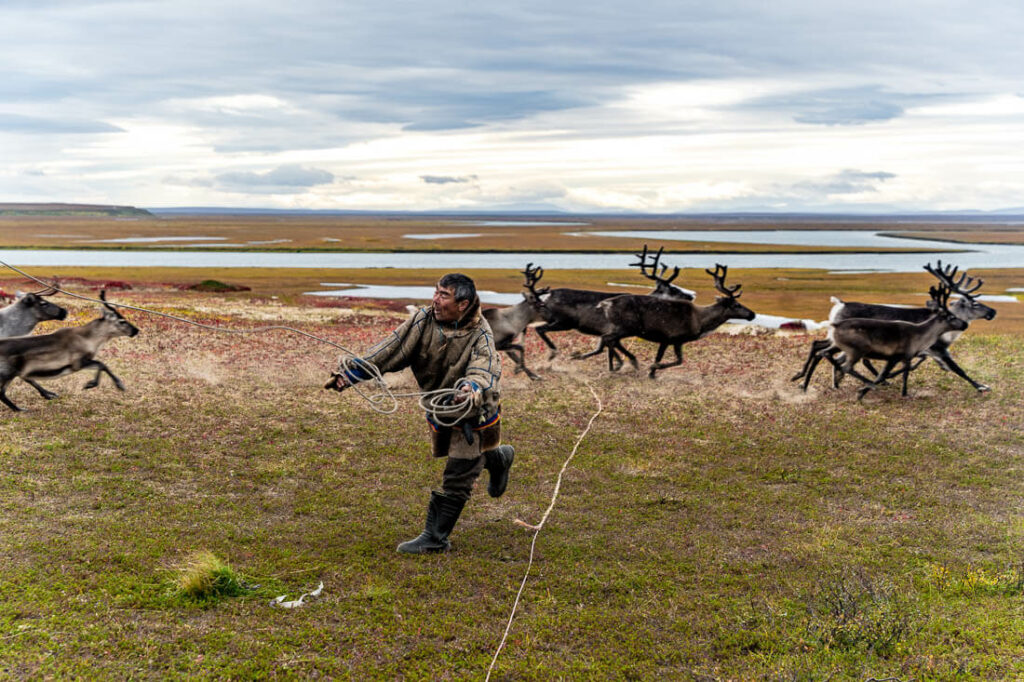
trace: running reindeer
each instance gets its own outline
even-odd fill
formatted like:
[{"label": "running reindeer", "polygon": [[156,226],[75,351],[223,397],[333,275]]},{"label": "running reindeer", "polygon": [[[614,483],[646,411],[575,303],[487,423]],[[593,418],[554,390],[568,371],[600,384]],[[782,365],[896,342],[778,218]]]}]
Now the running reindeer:
[{"label": "running reindeer", "polygon": [[[649,367],[649,378],[654,379],[657,371],[682,364],[682,345],[707,335],[730,319],[752,320],[756,316],[754,312],[738,302],[741,284],[725,287],[727,267],[716,263],[716,271],[705,270],[712,276],[716,290],[721,294],[713,304],[704,307],[690,301],[661,299],[652,296],[620,295],[597,304],[607,318],[611,330],[601,336],[601,346],[589,355],[597,354],[604,347],[620,351],[636,366],[636,360],[621,344],[621,340],[630,336],[660,343],[654,363]],[[665,352],[671,346],[675,353],[675,361],[662,362]]]},{"label": "running reindeer", "polygon": [[[819,356],[832,358],[841,352],[843,358],[840,368],[843,373],[850,374],[866,385],[858,391],[858,402],[868,392],[891,376],[896,365],[902,363],[902,368],[898,371],[903,375],[901,396],[907,397],[908,377],[913,360],[926,351],[944,335],[950,332],[962,332],[969,324],[951,311],[948,304],[951,291],[947,285],[941,284],[929,290],[934,305],[931,316],[924,322],[915,323],[898,320],[885,320],[866,318],[851,318],[833,323],[828,336],[829,346],[819,352]],[[865,358],[885,361],[885,365],[873,380],[861,375],[852,369],[856,363]]]},{"label": "running reindeer", "polygon": [[[935,277],[952,292],[961,296],[949,305],[950,312],[967,323],[979,319],[993,320],[996,315],[996,310],[977,301],[974,295],[982,286],[983,280],[967,277],[966,271],[956,278],[959,268],[949,265],[943,267],[941,261],[937,261],[936,268],[927,263],[923,268]],[[865,318],[920,323],[935,315],[935,303],[931,301],[927,307],[905,308],[887,305],[846,302],[832,296],[833,305],[829,318],[830,323],[855,318]],[[979,392],[989,391],[990,387],[974,380],[958,365],[949,353],[949,348],[961,335],[963,331],[950,331],[941,335],[932,346],[926,349],[910,368],[912,372],[928,357],[932,357],[944,370],[951,371],[969,383]],[[843,359],[828,355],[822,356],[821,351],[830,346],[829,340],[814,340],[802,370],[792,377],[792,382],[804,378],[802,389],[806,391],[813,373],[823,356],[833,362],[833,387],[837,388],[843,375],[839,367]],[[866,358],[864,364],[877,375]]]},{"label": "running reindeer", "polygon": [[21,295],[14,302],[0,310],[0,338],[29,335],[39,322],[51,320],[64,320],[69,312],[64,308],[49,301],[44,298],[58,292],[56,285],[49,288]]},{"label": "running reindeer", "polygon": [[93,357],[105,343],[116,337],[124,336],[135,337],[140,331],[121,315],[114,307],[106,302],[105,291],[99,295],[103,302],[102,316],[81,326],[60,329],[52,333],[35,336],[23,336],[0,340],[0,400],[13,411],[22,411],[6,394],[7,385],[17,376],[37,390],[42,397],[50,401],[58,395],[45,389],[34,380],[61,376],[85,369],[96,369],[96,376],[83,387],[89,389],[97,386],[102,373],[107,373],[119,390],[124,390],[124,384],[106,365]]},{"label": "running reindeer", "polygon": [[540,266],[532,267],[532,263],[528,263],[525,270],[521,271],[525,278],[524,287],[528,290],[523,293],[524,300],[516,305],[505,308],[493,308],[484,310],[482,314],[489,324],[493,333],[495,348],[506,353],[515,362],[515,373],[525,372],[531,380],[539,380],[542,378],[525,366],[525,350],[523,345],[514,341],[525,332],[529,324],[542,319],[540,296],[546,293],[547,289],[537,292],[533,289],[543,275],[543,270]]},{"label": "running reindeer", "polygon": [[[558,354],[558,349],[548,336],[548,332],[574,330],[587,335],[600,337],[611,331],[608,318],[597,306],[601,302],[623,295],[618,293],[562,288],[552,290],[546,288],[537,293],[530,285],[526,285],[542,303],[541,313],[546,323],[535,328],[538,335],[550,349],[548,359],[552,359]],[[672,284],[681,270],[676,266],[671,276],[665,276],[668,266],[660,263],[663,247],[649,260],[648,247],[644,245],[643,252],[634,255],[639,259],[630,267],[639,267],[645,277],[655,282],[655,288],[646,296],[661,299],[691,301],[695,299],[695,294]],[[623,362],[616,349],[601,343],[590,353],[574,355],[574,359],[581,359],[593,356],[607,348],[610,368],[614,371],[620,368]],[[636,358],[619,345],[617,350],[622,350],[636,368]]]}]

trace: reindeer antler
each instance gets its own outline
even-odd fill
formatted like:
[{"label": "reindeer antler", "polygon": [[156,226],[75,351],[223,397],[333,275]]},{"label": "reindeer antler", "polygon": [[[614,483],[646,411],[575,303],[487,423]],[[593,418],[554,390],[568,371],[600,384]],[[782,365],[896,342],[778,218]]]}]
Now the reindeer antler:
[{"label": "reindeer antler", "polygon": [[525,276],[524,286],[532,293],[538,297],[550,291],[550,287],[545,287],[539,292],[534,289],[535,285],[543,276],[544,270],[541,266],[532,267],[532,262],[526,264],[526,269],[520,272]]},{"label": "reindeer antler", "polygon": [[713,277],[716,290],[725,295],[734,299],[739,298],[741,294],[738,291],[742,285],[738,284],[732,287],[726,287],[724,283],[727,273],[728,267],[720,264],[716,264],[716,268],[714,272],[706,268],[706,272]]},{"label": "reindeer antler", "polygon": [[52,295],[58,291],[59,280],[55,276],[54,283],[47,288],[34,292],[30,292],[34,294],[34,295],[43,297]]},{"label": "reindeer antler", "polygon": [[680,268],[676,266],[672,275],[667,278],[664,276],[669,266],[660,263],[660,259],[665,246],[660,247],[650,264],[647,263],[648,255],[648,247],[645,243],[642,253],[635,254],[639,260],[635,263],[629,264],[634,267],[640,267],[643,275],[649,279],[660,283],[669,284],[680,275]]},{"label": "reindeer antler", "polygon": [[948,301],[951,294],[951,288],[944,283],[940,284],[941,285],[931,287],[929,291],[932,300],[936,305],[947,313],[949,313],[948,305]]},{"label": "reindeer antler", "polygon": [[960,268],[949,265],[942,267],[941,260],[937,260],[937,268],[933,268],[930,264],[925,264],[924,269],[934,276],[952,292],[958,293],[966,298],[973,298],[973,294],[983,285],[983,280],[967,276],[966,271],[962,273],[958,280],[953,280]]}]

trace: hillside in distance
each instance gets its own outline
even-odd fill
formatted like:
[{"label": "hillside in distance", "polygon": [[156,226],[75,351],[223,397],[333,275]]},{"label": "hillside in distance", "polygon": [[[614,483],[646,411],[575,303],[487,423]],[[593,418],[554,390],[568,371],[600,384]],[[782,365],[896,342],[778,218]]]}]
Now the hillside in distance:
[{"label": "hillside in distance", "polygon": [[56,203],[0,203],[0,215],[9,216],[57,216],[61,215],[76,216],[144,217],[153,217],[149,211],[131,206],[98,205],[86,204]]}]

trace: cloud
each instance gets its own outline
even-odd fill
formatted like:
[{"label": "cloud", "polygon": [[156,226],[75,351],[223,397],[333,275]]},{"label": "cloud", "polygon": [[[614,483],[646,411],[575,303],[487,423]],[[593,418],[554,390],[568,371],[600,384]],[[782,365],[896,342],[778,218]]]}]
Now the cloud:
[{"label": "cloud", "polygon": [[122,128],[100,121],[81,120],[72,118],[59,119],[0,113],[0,133],[35,134],[87,134],[124,132]]},{"label": "cloud", "polygon": [[773,95],[748,100],[737,105],[736,109],[775,112],[790,116],[796,122],[814,125],[839,126],[861,125],[895,119],[904,115],[908,104],[915,104],[925,98],[919,95],[906,94],[889,92],[877,85],[847,88],[811,90]]},{"label": "cloud", "polygon": [[818,180],[812,180],[791,184],[791,190],[800,195],[830,196],[878,191],[878,185],[896,177],[893,173],[881,171],[875,172],[867,172],[851,169],[844,169],[838,173]]},{"label": "cloud", "polygon": [[247,187],[309,188],[313,186],[331,183],[334,179],[333,174],[323,170],[303,167],[298,165],[284,165],[263,173],[251,172],[233,172],[223,173],[216,176],[217,182],[224,186]]},{"label": "cloud", "polygon": [[447,184],[466,183],[470,183],[477,180],[477,176],[475,175],[457,177],[453,176],[422,175],[421,178],[425,183],[442,185]]}]

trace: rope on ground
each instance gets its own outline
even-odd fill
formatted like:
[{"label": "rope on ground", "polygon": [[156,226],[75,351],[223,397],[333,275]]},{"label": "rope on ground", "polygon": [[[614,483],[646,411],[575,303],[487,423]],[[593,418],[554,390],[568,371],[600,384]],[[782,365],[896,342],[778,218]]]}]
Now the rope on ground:
[{"label": "rope on ground", "polygon": [[597,410],[590,419],[586,427],[578,438],[570,454],[563,464],[556,481],[550,504],[538,524],[534,525],[529,524],[517,518],[514,523],[534,531],[531,543],[527,569],[519,588],[502,638],[488,669],[485,681],[489,681],[498,658],[507,640],[527,581],[534,562],[536,542],[539,535],[547,521],[558,499],[563,476],[568,466],[576,454],[581,443],[591,429],[594,422],[603,410],[602,402],[594,389],[588,382],[583,381],[592,394],[597,404]]},{"label": "rope on ground", "polygon": [[[399,397],[418,397],[422,408],[433,416],[438,424],[453,426],[467,417],[473,408],[472,401],[456,402],[452,400],[459,393],[458,387],[425,392],[395,393],[390,390],[378,368],[368,361],[359,359],[357,355],[343,345],[292,327],[280,325],[240,329],[228,329],[198,322],[177,316],[145,308],[106,301],[68,291],[35,277],[12,265],[0,260],[0,264],[28,279],[72,298],[140,312],[170,319],[220,333],[245,335],[276,331],[288,331],[334,347],[343,352],[342,365],[348,367],[358,362],[358,367],[371,375],[371,381],[361,383],[372,383],[379,392],[374,394],[355,386],[357,394],[365,400],[373,410],[383,414],[391,414],[397,410]],[[381,407],[387,403],[390,407]]]}]

